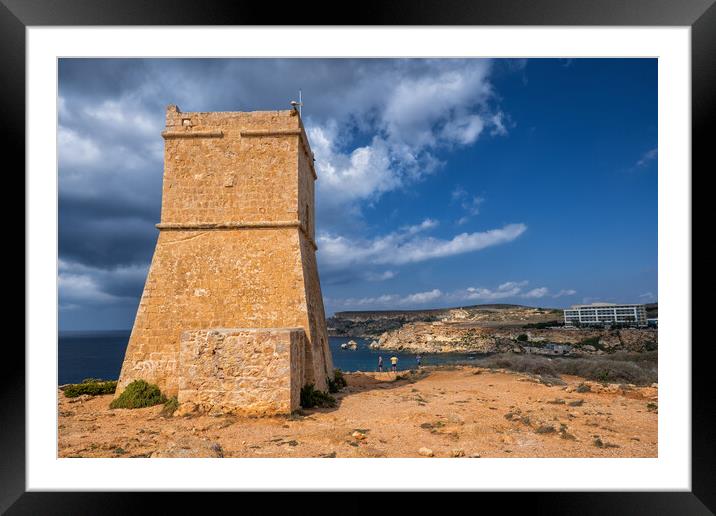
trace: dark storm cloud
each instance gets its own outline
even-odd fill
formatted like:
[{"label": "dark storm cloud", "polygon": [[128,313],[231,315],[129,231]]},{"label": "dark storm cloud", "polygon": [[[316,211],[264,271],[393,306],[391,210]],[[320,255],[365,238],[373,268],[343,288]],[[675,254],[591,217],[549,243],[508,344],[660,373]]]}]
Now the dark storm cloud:
[{"label": "dark storm cloud", "polygon": [[162,108],[174,102],[187,111],[222,110],[268,110],[288,107],[288,101],[297,97],[298,89],[302,88],[312,115],[320,119],[338,114],[342,111],[349,115],[352,107],[342,102],[346,97],[339,94],[355,85],[357,77],[378,72],[390,66],[387,60],[371,60],[367,62],[348,60],[217,59],[62,59],[59,68],[60,95],[70,101],[97,103],[106,100],[126,99],[140,105],[144,109]]},{"label": "dark storm cloud", "polygon": [[356,270],[332,270],[331,268],[321,267],[319,262],[319,267],[321,270],[321,283],[328,286],[345,285],[350,284],[361,278],[361,274]]},{"label": "dark storm cloud", "polygon": [[61,207],[59,212],[62,222],[59,228],[59,255],[61,259],[101,268],[110,268],[125,265],[143,265],[149,263],[158,232],[153,223],[147,219],[137,218],[100,218],[90,210],[83,213],[70,214]]},{"label": "dark storm cloud", "polygon": [[78,100],[85,102],[96,99],[115,98],[140,86],[146,79],[148,71],[147,61],[134,59],[61,59],[58,68],[59,94],[68,99],[78,98]]},{"label": "dark storm cloud", "polygon": [[73,309],[84,307],[93,310],[102,306],[136,306],[142,291],[147,271],[147,266],[125,266],[113,268],[97,268],[87,265],[60,259],[59,266],[60,308]]},{"label": "dark storm cloud", "polygon": [[157,199],[146,200],[142,198],[110,197],[79,197],[69,193],[60,196],[59,204],[60,216],[64,221],[74,217],[79,218],[91,213],[94,220],[118,219],[138,219],[156,223],[159,219],[161,202]]},{"label": "dark storm cloud", "polygon": [[110,295],[120,298],[132,300],[138,300],[141,296],[146,278],[146,274],[140,271],[134,274],[126,276],[111,274],[107,275],[101,283],[102,290]]}]

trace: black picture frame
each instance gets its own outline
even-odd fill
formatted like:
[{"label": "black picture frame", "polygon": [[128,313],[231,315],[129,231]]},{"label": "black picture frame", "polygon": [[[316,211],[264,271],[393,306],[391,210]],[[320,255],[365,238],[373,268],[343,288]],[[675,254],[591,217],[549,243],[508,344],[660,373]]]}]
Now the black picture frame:
[{"label": "black picture frame", "polygon": [[[5,163],[12,161],[25,168],[25,30],[28,26],[181,25],[488,25],[617,26],[690,26],[692,42],[692,182],[697,169],[704,175],[716,169],[707,129],[716,105],[716,0],[499,0],[464,2],[429,0],[407,0],[345,4],[302,3],[295,6],[275,3],[167,0],[0,0],[0,107]],[[714,409],[708,345],[692,347],[692,490],[688,492],[576,492],[479,494],[481,507],[489,508],[488,498],[509,497],[511,509],[522,506],[551,514],[712,514],[716,507],[714,467],[716,456],[709,426]],[[142,512],[150,507],[145,496],[120,492],[104,493],[25,492],[25,357],[23,348],[6,344],[4,358],[12,361],[14,367],[5,367],[0,396],[0,511],[9,514],[93,514]],[[161,498],[162,512],[185,511],[202,498],[181,493],[150,495]],[[290,497],[271,495],[271,509],[296,502]]]}]

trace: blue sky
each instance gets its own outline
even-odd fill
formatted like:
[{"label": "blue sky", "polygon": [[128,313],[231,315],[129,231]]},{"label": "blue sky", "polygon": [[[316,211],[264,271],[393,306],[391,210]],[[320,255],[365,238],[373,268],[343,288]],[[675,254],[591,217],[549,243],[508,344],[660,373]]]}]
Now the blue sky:
[{"label": "blue sky", "polygon": [[162,130],[165,105],[175,103],[187,111],[286,109],[301,87],[305,103],[303,117],[317,161],[317,221],[318,261],[327,313],[352,309],[423,308],[499,302],[556,307],[591,301],[656,302],[657,282],[657,61],[653,59],[407,60],[125,60],[61,59],[59,79],[59,293],[61,329],[131,328],[156,238],[161,200]]}]

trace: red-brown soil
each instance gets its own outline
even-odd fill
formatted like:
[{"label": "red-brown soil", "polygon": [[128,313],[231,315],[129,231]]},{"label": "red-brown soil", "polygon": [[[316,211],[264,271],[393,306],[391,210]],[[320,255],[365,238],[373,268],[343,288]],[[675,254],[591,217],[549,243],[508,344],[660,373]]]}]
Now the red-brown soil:
[{"label": "red-brown soil", "polygon": [[139,409],[108,409],[112,396],[68,398],[59,390],[58,456],[66,457],[418,457],[420,448],[427,448],[435,457],[657,457],[657,388],[623,388],[586,382],[593,390],[579,393],[574,389],[584,381],[575,377],[562,377],[567,386],[547,386],[521,374],[472,368],[425,370],[423,375],[400,374],[406,378],[395,381],[394,373],[361,373],[345,374],[349,386],[336,395],[338,406],[330,409],[311,409],[290,417],[250,418],[205,415],[178,417],[161,416],[162,406]]}]

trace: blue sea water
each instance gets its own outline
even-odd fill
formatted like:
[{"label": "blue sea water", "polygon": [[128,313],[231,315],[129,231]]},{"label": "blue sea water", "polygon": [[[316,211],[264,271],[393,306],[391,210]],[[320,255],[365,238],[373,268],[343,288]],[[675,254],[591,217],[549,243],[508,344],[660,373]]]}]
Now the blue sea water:
[{"label": "blue sea water", "polygon": [[[118,379],[130,333],[128,330],[109,331],[60,332],[58,355],[58,384],[77,383],[87,378]],[[347,337],[330,337],[330,345],[335,367],[347,372],[362,371],[377,371],[378,355],[383,357],[384,370],[390,370],[390,357],[394,356],[398,357],[398,370],[406,370],[415,368],[417,364],[415,354],[380,350],[372,350],[368,348],[369,341],[358,338],[353,338],[358,344],[358,350],[343,350],[340,345],[352,339]],[[422,365],[432,365],[468,362],[485,355],[479,354],[451,353],[422,354]]]},{"label": "blue sea water", "polygon": [[110,331],[60,332],[58,350],[58,384],[77,383],[87,378],[118,379],[130,334],[129,330]]}]

